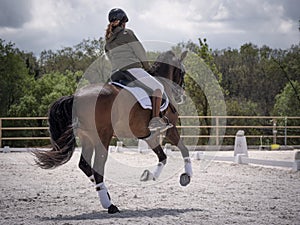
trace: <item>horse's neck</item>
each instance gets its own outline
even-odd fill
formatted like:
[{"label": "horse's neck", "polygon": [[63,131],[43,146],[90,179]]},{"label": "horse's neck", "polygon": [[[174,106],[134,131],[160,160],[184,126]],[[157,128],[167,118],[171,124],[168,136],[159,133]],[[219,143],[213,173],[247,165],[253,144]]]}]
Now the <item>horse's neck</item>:
[{"label": "horse's neck", "polygon": [[158,77],[157,75],[156,79],[157,79],[162,83],[164,87],[164,91],[165,91],[169,99],[172,99],[172,91],[171,84],[168,82],[172,82],[171,81],[165,78],[161,77]]}]

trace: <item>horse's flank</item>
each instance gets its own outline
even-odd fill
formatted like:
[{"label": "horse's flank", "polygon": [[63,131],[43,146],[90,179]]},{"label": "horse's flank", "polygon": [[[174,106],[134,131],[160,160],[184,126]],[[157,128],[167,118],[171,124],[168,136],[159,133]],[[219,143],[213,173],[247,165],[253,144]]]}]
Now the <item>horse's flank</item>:
[{"label": "horse's flank", "polygon": [[[75,99],[73,107],[74,117],[78,118],[77,133],[78,137],[82,135],[81,133],[89,133],[90,140],[94,135],[97,140],[99,136],[94,134],[106,132],[110,133],[113,129],[116,136],[126,138],[139,137],[145,137],[149,135],[148,124],[150,119],[151,111],[143,109],[132,95],[125,90],[116,87],[110,84],[92,84],[94,85],[89,85],[81,89],[74,95]],[[92,142],[95,143],[96,139]],[[141,121],[137,123],[136,121]]]}]

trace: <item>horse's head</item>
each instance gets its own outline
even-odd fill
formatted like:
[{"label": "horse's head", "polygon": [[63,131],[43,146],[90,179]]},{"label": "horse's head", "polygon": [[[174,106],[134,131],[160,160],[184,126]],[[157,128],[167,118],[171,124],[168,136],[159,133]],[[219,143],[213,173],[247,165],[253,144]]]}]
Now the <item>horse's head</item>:
[{"label": "horse's head", "polygon": [[184,81],[185,69],[183,63],[183,61],[187,54],[187,51],[183,52],[179,59],[172,51],[168,51],[158,56],[157,60],[156,60],[151,69],[151,74],[153,74],[153,76],[161,77],[166,79],[170,81],[168,86],[170,87],[174,98],[177,104],[179,104],[183,103],[185,99],[184,86]]}]

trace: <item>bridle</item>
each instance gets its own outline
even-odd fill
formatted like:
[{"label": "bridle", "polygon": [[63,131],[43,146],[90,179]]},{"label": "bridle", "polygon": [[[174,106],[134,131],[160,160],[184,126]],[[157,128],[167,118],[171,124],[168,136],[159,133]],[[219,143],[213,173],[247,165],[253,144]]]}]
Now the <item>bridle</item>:
[{"label": "bridle", "polygon": [[185,100],[185,84],[184,77],[186,72],[183,63],[179,61],[180,67],[181,68],[177,67],[176,66],[175,70],[179,70],[179,72],[174,75],[179,77],[178,78],[177,81],[173,76],[173,82],[177,85],[172,84],[171,87],[172,93],[173,91],[174,99],[176,100],[177,104],[182,104]]}]

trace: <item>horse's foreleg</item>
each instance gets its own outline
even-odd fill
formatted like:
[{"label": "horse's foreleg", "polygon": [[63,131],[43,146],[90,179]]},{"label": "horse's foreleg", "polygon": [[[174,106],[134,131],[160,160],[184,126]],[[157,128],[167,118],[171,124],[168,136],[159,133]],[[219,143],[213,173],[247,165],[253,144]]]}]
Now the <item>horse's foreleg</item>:
[{"label": "horse's foreleg", "polygon": [[145,170],[142,175],[140,179],[141,181],[156,180],[158,179],[167,161],[167,157],[160,145],[159,142],[158,136],[154,136],[153,138],[146,140],[146,141],[150,147],[154,152],[157,156],[159,161],[152,173],[148,170]]},{"label": "horse's foreleg", "polygon": [[180,139],[178,144],[177,146],[180,150],[183,158],[184,160],[185,173],[191,177],[192,177],[192,171],[191,160],[189,154],[189,152],[187,148],[183,143],[181,139]]},{"label": "horse's foreleg", "polygon": [[184,160],[184,165],[185,173],[183,173],[180,177],[180,184],[183,186],[185,186],[189,184],[190,183],[190,179],[192,176],[192,169],[191,160],[189,155],[189,151],[185,145],[180,137],[180,136],[176,127],[174,125],[174,127],[168,130],[166,136],[167,139],[174,145],[175,145],[180,149],[182,156]]}]

